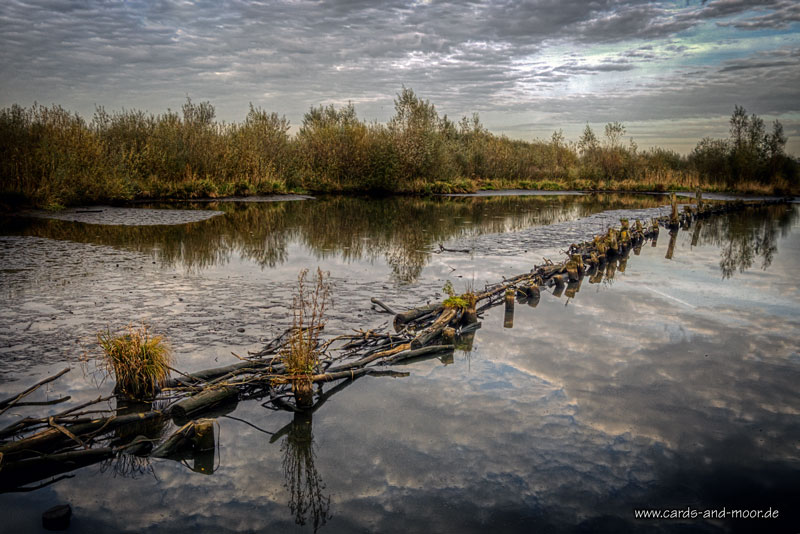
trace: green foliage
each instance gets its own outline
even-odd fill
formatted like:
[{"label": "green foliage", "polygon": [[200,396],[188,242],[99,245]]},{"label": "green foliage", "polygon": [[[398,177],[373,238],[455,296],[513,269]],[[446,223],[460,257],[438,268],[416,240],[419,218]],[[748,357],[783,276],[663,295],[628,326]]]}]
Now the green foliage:
[{"label": "green foliage", "polygon": [[797,186],[800,173],[800,166],[796,160],[786,155],[784,151],[787,140],[784,133],[782,124],[776,119],[772,126],[772,132],[768,134],[763,119],[754,114],[748,117],[746,110],[737,104],[730,120],[730,138],[726,140],[705,138],[699,142],[689,158],[689,162],[705,180],[715,184],[722,184],[729,188],[744,189],[752,188],[751,184],[772,184],[774,189],[781,189],[785,186]]}]

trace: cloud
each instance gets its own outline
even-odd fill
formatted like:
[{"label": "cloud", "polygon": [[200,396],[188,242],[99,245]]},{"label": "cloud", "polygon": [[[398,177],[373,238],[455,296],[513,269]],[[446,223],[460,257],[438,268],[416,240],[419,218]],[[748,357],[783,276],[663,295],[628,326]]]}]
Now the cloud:
[{"label": "cloud", "polygon": [[[249,102],[284,113],[296,124],[311,104],[355,101],[364,117],[388,120],[394,96],[403,84],[432,100],[440,110],[456,117],[476,110],[508,125],[507,113],[528,113],[527,122],[546,118],[530,111],[547,109],[551,119],[594,122],[596,116],[633,120],[648,110],[660,117],[669,112],[659,99],[670,88],[681,87],[691,67],[719,75],[722,63],[743,60],[759,50],[779,51],[798,46],[794,33],[768,45],[749,29],[777,31],[795,27],[798,6],[785,0],[754,2],[719,0],[703,4],[600,0],[592,1],[392,1],[380,5],[366,1],[82,2],[8,0],[0,6],[0,105],[55,102],[89,115],[97,103],[108,108],[136,107],[158,112],[179,106],[187,94],[196,100],[211,100],[224,120],[241,120]],[[708,113],[703,100],[716,101],[715,108],[733,108],[738,90],[729,79],[724,87],[725,102],[709,80],[706,98],[688,98],[672,109],[673,118]],[[769,108],[781,114],[796,111],[797,92],[768,95]],[[796,78],[787,72],[771,71],[779,88]],[[737,68],[733,63],[725,63],[730,75]]]}]

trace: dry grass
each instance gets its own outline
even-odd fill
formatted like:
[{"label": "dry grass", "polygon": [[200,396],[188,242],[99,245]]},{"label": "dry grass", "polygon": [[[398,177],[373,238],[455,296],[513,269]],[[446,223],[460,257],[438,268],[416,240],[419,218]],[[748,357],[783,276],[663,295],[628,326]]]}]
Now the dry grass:
[{"label": "dry grass", "polygon": [[106,372],[116,378],[116,388],[118,392],[133,398],[153,397],[159,388],[169,376],[169,368],[171,361],[171,353],[162,336],[154,336],[149,333],[146,326],[139,328],[129,325],[124,333],[116,335],[108,331],[97,334],[98,342],[102,348]]},{"label": "dry grass", "polygon": [[325,311],[331,303],[331,285],[329,281],[329,274],[322,272],[318,267],[314,280],[307,280],[308,270],[304,269],[298,277],[298,283],[297,292],[293,299],[293,321],[292,334],[287,344],[282,351],[282,357],[289,373],[300,379],[311,376],[318,370],[320,357],[319,344],[319,336],[325,324]]}]

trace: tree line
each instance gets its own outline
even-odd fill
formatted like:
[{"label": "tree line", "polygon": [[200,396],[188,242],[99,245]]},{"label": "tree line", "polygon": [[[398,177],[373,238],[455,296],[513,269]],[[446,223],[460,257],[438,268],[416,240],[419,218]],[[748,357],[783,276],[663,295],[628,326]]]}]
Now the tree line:
[{"label": "tree line", "polygon": [[279,193],[291,191],[398,193],[441,193],[500,188],[616,190],[718,189],[765,192],[791,190],[798,185],[798,161],[785,153],[786,137],[778,120],[767,134],[763,120],[737,106],[731,119],[730,139],[702,139],[688,157],[660,148],[641,151],[632,139],[625,140],[625,126],[618,122],[606,124],[602,139],[587,125],[578,142],[568,142],[559,130],[548,140],[521,141],[488,132],[476,114],[454,122],[406,87],[396,96],[394,114],[386,124],[360,120],[353,105],[312,107],[304,116],[298,131],[291,135],[288,119],[252,105],[243,123],[218,122],[213,104],[187,99],[181,110],[152,115],[138,110],[107,111],[99,106],[90,121],[59,106],[13,106],[0,110],[0,190],[5,198],[42,206],[140,198],[190,198]]}]

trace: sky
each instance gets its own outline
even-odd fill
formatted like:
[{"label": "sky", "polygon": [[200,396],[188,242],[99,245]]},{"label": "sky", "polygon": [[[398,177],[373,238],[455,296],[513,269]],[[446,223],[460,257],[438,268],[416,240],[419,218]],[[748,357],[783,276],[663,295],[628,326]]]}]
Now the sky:
[{"label": "sky", "polygon": [[568,139],[576,141],[587,122],[600,134],[606,122],[621,121],[641,149],[657,145],[687,154],[703,136],[728,137],[728,119],[737,104],[767,121],[780,120],[789,139],[786,151],[800,157],[800,3],[795,0],[688,0],[655,2],[594,0],[473,1],[465,0],[220,1],[4,0],[0,4],[0,105],[58,104],[89,119],[98,105],[110,110],[143,109],[153,113],[179,108],[186,98],[213,103],[219,120],[243,121],[250,103],[286,116],[296,129],[310,106],[353,103],[360,118],[384,122],[392,116],[397,93],[406,86],[454,120],[477,111],[489,130],[518,139],[548,139],[554,130],[562,130]]}]

